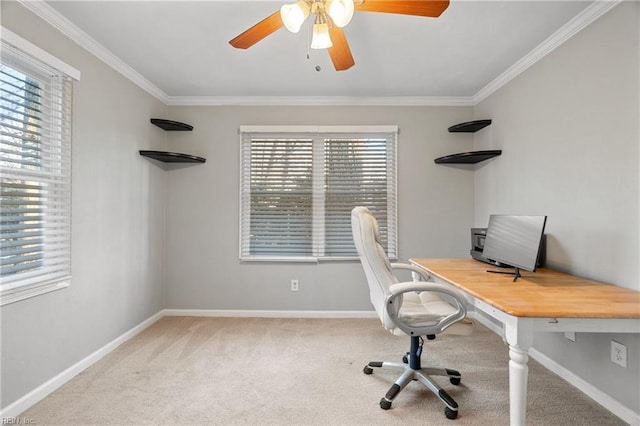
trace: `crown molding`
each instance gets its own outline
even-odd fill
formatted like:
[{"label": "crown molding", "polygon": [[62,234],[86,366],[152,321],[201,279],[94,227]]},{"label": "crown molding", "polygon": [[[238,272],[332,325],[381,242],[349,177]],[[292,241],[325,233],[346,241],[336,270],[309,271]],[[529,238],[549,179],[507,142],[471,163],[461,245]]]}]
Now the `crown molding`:
[{"label": "crown molding", "polygon": [[246,96],[231,97],[219,96],[170,96],[166,105],[175,106],[473,106],[473,99],[469,97],[433,97],[429,96],[421,97],[410,96],[404,97],[373,97],[311,96],[294,96],[290,97],[276,96],[250,97]]},{"label": "crown molding", "polygon": [[86,50],[91,53],[138,86],[165,104],[168,102],[168,96],[160,89],[90,36],[79,28],[42,0],[18,0],[23,6],[35,14]]},{"label": "crown molding", "polygon": [[570,38],[624,0],[597,0],[521,59],[475,94],[467,97],[427,96],[370,97],[314,96],[289,97],[275,96],[258,97],[240,96],[169,96],[164,92],[42,0],[17,0],[25,7],[138,86],[165,104],[171,106],[475,106],[505,85],[554,50]]},{"label": "crown molding", "polygon": [[165,104],[173,106],[342,106],[473,106],[473,99],[469,97],[434,97],[430,96],[422,97],[409,96],[389,97],[358,97],[326,96],[319,97],[309,96],[291,97],[273,96],[261,97],[239,96],[169,96],[102,45],[42,0],[17,0],[25,7],[86,50],[91,53],[138,86]]},{"label": "crown molding", "polygon": [[596,0],[575,17],[522,58],[473,96],[473,105],[476,105],[485,99],[536,63],[583,29],[592,23],[624,0]]}]

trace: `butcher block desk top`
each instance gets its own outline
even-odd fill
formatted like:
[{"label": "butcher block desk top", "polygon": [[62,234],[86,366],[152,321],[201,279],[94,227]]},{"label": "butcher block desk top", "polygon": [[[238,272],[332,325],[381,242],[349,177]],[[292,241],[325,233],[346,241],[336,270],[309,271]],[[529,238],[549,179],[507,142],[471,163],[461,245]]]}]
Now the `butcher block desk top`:
[{"label": "butcher block desk top", "polygon": [[506,270],[471,259],[435,259],[417,258],[410,261],[425,269],[431,274],[458,287],[476,298],[513,316],[523,317],[636,319],[640,318],[640,292],[578,277],[548,269],[540,268],[533,272],[521,271],[522,277],[513,283],[513,275],[489,273],[486,270]]}]

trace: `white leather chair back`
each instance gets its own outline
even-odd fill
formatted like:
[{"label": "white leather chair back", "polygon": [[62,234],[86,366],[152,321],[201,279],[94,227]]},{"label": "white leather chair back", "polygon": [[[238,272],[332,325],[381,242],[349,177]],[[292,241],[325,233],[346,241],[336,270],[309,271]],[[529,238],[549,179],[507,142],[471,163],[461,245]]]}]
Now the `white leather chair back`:
[{"label": "white leather chair back", "polygon": [[[353,239],[366,276],[370,291],[370,299],[378,316],[387,330],[393,330],[396,326],[388,316],[385,307],[386,299],[389,294],[389,287],[398,282],[392,272],[389,260],[382,246],[377,222],[370,210],[365,207],[357,207],[352,210],[351,219]],[[397,305],[401,306],[401,299]]]}]

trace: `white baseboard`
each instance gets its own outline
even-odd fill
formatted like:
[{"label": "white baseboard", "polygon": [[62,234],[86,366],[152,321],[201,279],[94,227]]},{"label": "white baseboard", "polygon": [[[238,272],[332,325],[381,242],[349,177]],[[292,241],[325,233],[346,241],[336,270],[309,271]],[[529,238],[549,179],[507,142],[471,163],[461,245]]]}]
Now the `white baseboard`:
[{"label": "white baseboard", "polygon": [[166,316],[187,316],[210,317],[247,317],[270,318],[377,318],[375,311],[292,311],[266,310],[222,310],[200,309],[165,309],[162,313]]},{"label": "white baseboard", "polygon": [[640,426],[640,414],[633,411],[602,391],[565,368],[534,348],[529,349],[529,355],[543,366],[574,386],[595,401],[630,425]]},{"label": "white baseboard", "polygon": [[164,309],[131,329],[91,354],[28,393],[14,402],[0,410],[0,418],[14,418],[62,386],[78,374],[101,359],[120,345],[133,337],[163,317],[168,316],[230,317],[293,318],[377,318],[375,311],[287,311],[265,310],[207,310],[185,309]]},{"label": "white baseboard", "polygon": [[[530,348],[529,353],[530,357],[534,359],[546,368],[566,381],[627,423],[633,426],[640,426],[640,415],[605,393],[540,352],[534,348]],[[471,312],[470,317],[504,338],[504,333],[501,326],[479,312]]]},{"label": "white baseboard", "polygon": [[[126,341],[138,334],[161,318],[167,316],[233,317],[290,318],[377,318],[375,311],[278,311],[266,310],[262,311],[246,310],[214,310],[192,309],[166,309],[157,313],[46,382],[0,411],[0,418],[14,418],[62,386],[78,374],[98,361]],[[579,377],[538,351],[533,348],[529,351],[531,357],[578,389],[629,424],[635,426],[640,426],[640,414],[633,411],[597,388]],[[501,336],[501,330],[497,329],[495,324],[480,315],[471,315],[477,320]]]},{"label": "white baseboard", "polygon": [[14,418],[62,386],[78,374],[101,359],[123,343],[139,333],[164,316],[162,310],[115,339],[57,375],[28,393],[3,409],[0,413],[0,419]]}]

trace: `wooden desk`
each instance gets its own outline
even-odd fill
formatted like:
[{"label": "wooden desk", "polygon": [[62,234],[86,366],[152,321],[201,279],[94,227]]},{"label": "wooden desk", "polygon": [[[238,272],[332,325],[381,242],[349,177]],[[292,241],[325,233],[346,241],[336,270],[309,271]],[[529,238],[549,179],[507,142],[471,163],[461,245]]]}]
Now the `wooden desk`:
[{"label": "wooden desk", "polygon": [[412,263],[426,270],[434,281],[448,283],[457,287],[469,296],[469,301],[474,310],[502,323],[504,336],[509,346],[510,420],[511,425],[524,425],[526,418],[527,383],[528,377],[528,351],[533,343],[533,334],[540,331],[557,332],[571,331],[578,332],[640,333],[640,292],[581,278],[542,268],[533,273],[523,271],[520,279],[513,283],[513,275],[493,274],[485,271],[501,269],[470,259],[410,259]]}]

